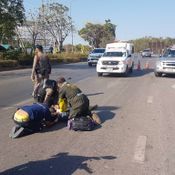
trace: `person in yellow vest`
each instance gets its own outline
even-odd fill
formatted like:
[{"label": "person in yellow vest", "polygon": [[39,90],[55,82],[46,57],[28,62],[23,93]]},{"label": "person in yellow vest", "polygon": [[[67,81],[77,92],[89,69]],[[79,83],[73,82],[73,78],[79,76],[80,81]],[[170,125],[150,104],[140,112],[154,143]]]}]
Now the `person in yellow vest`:
[{"label": "person in yellow vest", "polygon": [[33,103],[35,104],[23,106],[18,109],[17,110],[14,114],[13,119],[16,125],[16,126],[13,127],[11,132],[9,136],[12,138],[16,138],[26,134],[27,133],[32,133],[37,132],[42,130],[44,126],[50,126],[54,124],[58,121],[58,116],[56,111],[53,107],[49,108],[46,104],[38,103]]}]

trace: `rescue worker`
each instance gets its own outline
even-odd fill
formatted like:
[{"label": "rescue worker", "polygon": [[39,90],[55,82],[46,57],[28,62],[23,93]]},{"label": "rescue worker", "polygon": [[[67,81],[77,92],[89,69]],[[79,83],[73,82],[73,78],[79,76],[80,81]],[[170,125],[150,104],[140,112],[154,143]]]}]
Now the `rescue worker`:
[{"label": "rescue worker", "polygon": [[59,79],[58,77],[57,83],[59,90],[59,101],[63,99],[66,99],[68,103],[69,104],[71,109],[70,110],[69,119],[75,118],[77,117],[88,116],[92,118],[97,124],[101,124],[101,120],[100,119],[95,113],[93,115],[91,112],[89,108],[89,101],[88,97],[84,94],[82,92],[76,85],[71,84],[67,82],[66,81],[64,77],[60,77]]},{"label": "rescue worker", "polygon": [[9,136],[13,138],[16,138],[23,135],[24,134],[28,133],[32,133],[37,132],[42,130],[44,126],[50,126],[56,123],[57,122],[57,118],[58,116],[54,108],[50,108],[45,104],[38,103],[34,103],[34,104],[26,106],[20,107],[15,113],[13,117],[14,122],[18,125],[14,126]]},{"label": "rescue worker", "polygon": [[34,90],[32,94],[34,96],[36,95],[38,88],[39,85],[41,81],[45,79],[49,79],[49,76],[51,72],[51,65],[49,59],[43,52],[43,47],[41,45],[37,45],[35,49],[35,55],[33,63],[32,73],[31,74],[31,78],[34,83]]},{"label": "rescue worker", "polygon": [[54,80],[47,79],[40,83],[36,96],[35,100],[40,103],[44,103],[47,104],[50,108],[52,105],[56,105],[58,102],[58,95],[57,82]]}]

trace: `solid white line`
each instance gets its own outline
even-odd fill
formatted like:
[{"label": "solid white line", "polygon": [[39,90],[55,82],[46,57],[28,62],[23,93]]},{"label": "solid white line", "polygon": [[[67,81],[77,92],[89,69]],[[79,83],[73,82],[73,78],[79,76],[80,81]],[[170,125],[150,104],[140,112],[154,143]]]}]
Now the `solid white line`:
[{"label": "solid white line", "polygon": [[137,140],[136,147],[135,148],[134,161],[138,163],[144,163],[145,159],[145,153],[146,145],[147,137],[145,136],[139,136]]},{"label": "solid white line", "polygon": [[151,104],[152,102],[153,104],[153,96],[149,96],[147,99],[147,103]]}]

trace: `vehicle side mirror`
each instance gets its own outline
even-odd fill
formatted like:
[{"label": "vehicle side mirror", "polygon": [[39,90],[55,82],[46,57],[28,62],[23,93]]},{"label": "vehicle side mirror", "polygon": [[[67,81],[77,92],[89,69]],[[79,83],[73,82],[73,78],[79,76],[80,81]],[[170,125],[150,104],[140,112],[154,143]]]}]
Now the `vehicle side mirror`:
[{"label": "vehicle side mirror", "polygon": [[131,55],[128,55],[128,57],[131,57]]}]

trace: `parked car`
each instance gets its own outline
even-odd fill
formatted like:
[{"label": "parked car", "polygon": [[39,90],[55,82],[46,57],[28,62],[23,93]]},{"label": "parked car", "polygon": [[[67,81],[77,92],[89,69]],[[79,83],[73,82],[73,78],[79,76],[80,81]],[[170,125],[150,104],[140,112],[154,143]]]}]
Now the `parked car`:
[{"label": "parked car", "polygon": [[150,49],[148,48],[149,49],[144,49],[141,54],[142,57],[151,57],[152,55],[152,53]]},{"label": "parked car", "polygon": [[163,55],[164,56],[162,56],[157,60],[154,72],[156,77],[159,77],[163,75],[161,74],[175,74],[175,48],[170,48],[168,49],[167,49]]},{"label": "parked car", "polygon": [[100,57],[104,54],[105,50],[105,48],[96,48],[89,54],[88,58],[87,62],[88,60],[88,65],[91,66],[94,64],[96,65]]}]

